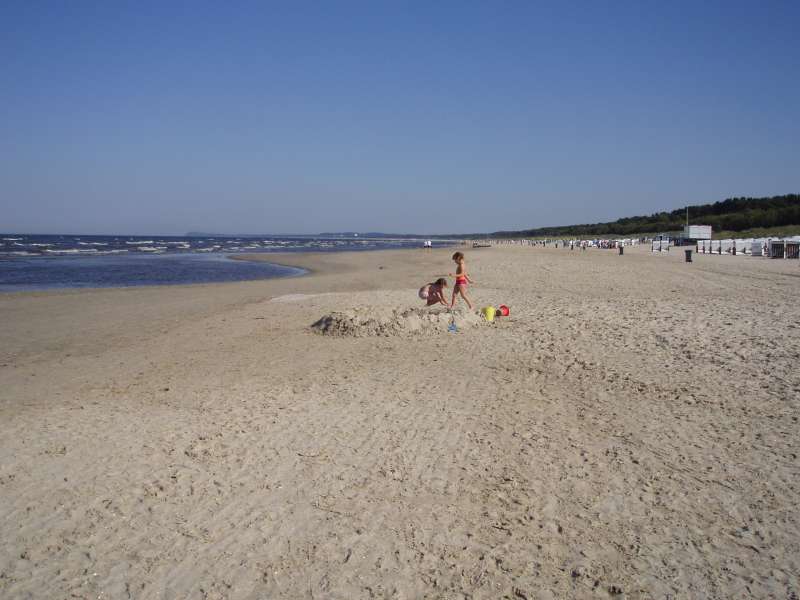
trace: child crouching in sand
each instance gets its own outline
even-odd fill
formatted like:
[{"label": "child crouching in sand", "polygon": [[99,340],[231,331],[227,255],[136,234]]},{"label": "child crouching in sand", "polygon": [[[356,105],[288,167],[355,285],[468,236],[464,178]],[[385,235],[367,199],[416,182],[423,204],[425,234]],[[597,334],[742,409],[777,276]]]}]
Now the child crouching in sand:
[{"label": "child crouching in sand", "polygon": [[419,297],[422,299],[427,301],[427,306],[431,306],[437,304],[441,304],[445,306],[450,306],[445,297],[444,292],[444,288],[447,287],[447,280],[444,278],[440,278],[433,283],[429,283],[419,289]]},{"label": "child crouching in sand", "polygon": [[460,294],[468,306],[471,311],[472,304],[466,294],[467,283],[474,283],[467,273],[464,255],[462,252],[455,252],[452,257],[453,261],[457,264],[456,272],[448,275],[456,277],[450,307],[454,306],[456,299],[456,295]]}]

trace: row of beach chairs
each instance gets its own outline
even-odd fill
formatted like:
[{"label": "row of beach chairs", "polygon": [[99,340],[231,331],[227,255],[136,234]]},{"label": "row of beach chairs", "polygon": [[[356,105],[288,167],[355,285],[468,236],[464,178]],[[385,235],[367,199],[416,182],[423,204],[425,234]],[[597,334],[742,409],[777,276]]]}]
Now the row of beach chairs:
[{"label": "row of beach chairs", "polygon": [[701,240],[697,242],[696,251],[701,254],[708,254],[742,256],[756,256],[785,259],[800,259],[800,235],[792,238],[776,239],[763,238],[757,239]]}]

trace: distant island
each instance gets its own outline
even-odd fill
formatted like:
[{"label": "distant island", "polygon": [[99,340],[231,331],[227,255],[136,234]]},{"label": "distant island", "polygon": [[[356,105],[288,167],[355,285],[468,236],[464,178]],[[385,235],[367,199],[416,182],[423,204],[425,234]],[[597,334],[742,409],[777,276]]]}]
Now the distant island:
[{"label": "distant island", "polygon": [[257,234],[229,234],[202,232],[188,232],[185,237],[231,238],[231,237],[244,239],[263,238],[304,239],[326,238],[329,239],[350,239],[354,238],[379,239],[430,239],[435,238],[440,239],[447,236],[435,236],[420,234],[394,234],[378,232],[324,232],[313,234],[271,234],[267,233]]}]

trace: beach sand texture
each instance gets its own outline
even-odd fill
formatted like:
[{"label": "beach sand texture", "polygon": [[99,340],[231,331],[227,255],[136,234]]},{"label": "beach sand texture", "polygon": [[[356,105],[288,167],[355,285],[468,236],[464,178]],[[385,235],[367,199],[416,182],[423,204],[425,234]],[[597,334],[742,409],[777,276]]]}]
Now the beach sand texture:
[{"label": "beach sand texture", "polygon": [[585,251],[508,247],[466,251],[476,306],[508,304],[512,315],[493,324],[422,335],[325,336],[312,331],[311,324],[333,312],[418,307],[418,286],[454,269],[447,250],[281,256],[278,262],[315,268],[306,278],[194,286],[0,295],[0,598],[796,598],[800,591],[800,434],[800,269],[796,261],[700,256],[687,265],[679,252],[656,257],[643,250]]}]

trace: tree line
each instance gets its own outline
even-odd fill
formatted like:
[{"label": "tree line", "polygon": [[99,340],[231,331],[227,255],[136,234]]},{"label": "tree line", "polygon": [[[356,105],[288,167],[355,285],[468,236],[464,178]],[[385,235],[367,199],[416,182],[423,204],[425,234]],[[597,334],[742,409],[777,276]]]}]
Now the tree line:
[{"label": "tree line", "polygon": [[[688,206],[690,224],[711,225],[714,230],[739,231],[759,227],[772,227],[790,225],[800,225],[800,195],[796,194],[760,198],[742,197],[731,198],[710,204]],[[617,235],[623,236],[644,233],[655,233],[682,230],[686,220],[686,207],[668,212],[661,212],[646,216],[625,217],[612,222],[564,226],[546,227],[517,231],[502,231],[489,234],[493,237],[537,237],[588,236],[597,237]]]}]

